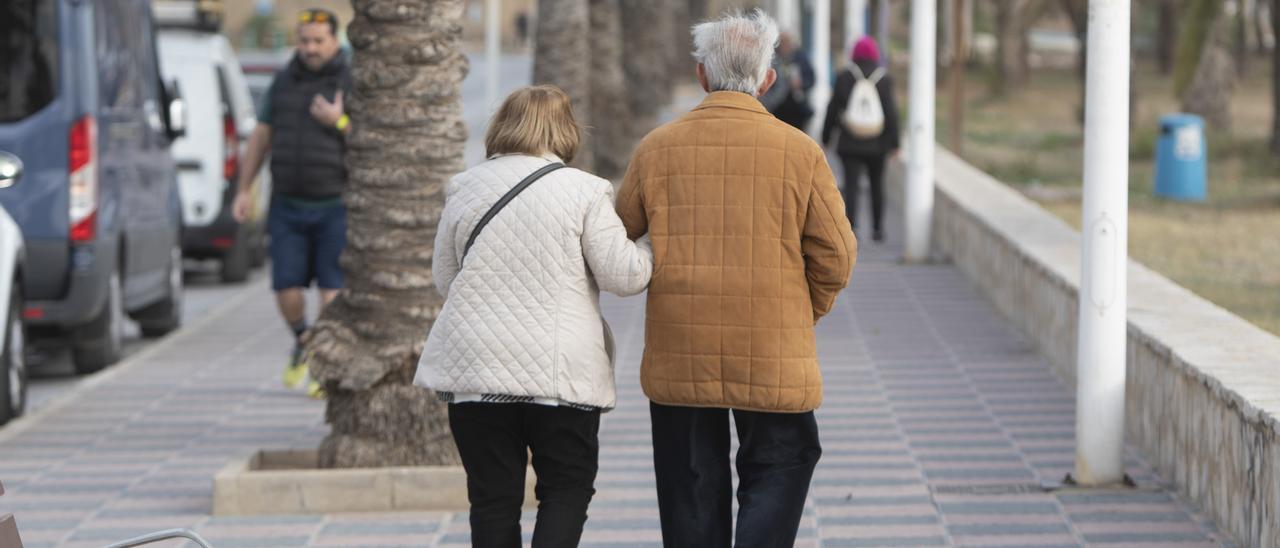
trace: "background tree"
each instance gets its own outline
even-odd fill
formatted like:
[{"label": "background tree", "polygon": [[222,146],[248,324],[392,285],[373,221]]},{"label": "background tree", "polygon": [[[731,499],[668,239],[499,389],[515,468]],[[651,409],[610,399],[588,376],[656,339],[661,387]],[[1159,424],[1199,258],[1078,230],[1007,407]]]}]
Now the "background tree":
[{"label": "background tree", "polygon": [[623,62],[630,107],[633,115],[637,132],[646,133],[655,126],[661,109],[670,103],[672,84],[670,69],[672,50],[672,16],[668,4],[677,0],[621,0],[623,28],[622,32],[624,49]]},{"label": "background tree", "polygon": [[992,95],[1003,96],[1013,89],[1023,87],[1029,82],[1030,66],[1030,48],[1029,31],[1042,14],[1045,3],[1033,0],[996,0],[994,17],[997,51],[990,85]]},{"label": "background tree", "polygon": [[425,336],[442,306],[431,276],[434,233],[443,205],[443,189],[449,177],[462,170],[467,131],[461,119],[460,86],[469,64],[459,48],[464,0],[354,0],[355,15],[347,33],[354,50],[354,92],[348,103],[353,128],[348,137],[349,186],[345,198],[348,213],[348,243],[340,261],[346,274],[346,288],[322,313],[309,344],[311,373],[328,392],[326,418],[332,429],[319,449],[322,467],[356,467],[443,464],[458,462],[444,407],[427,390],[411,385]]},{"label": "background tree", "polygon": [[1178,18],[1179,4],[1178,0],[1157,0],[1156,58],[1159,71],[1161,75],[1169,75],[1173,70],[1175,54],[1178,41]]},{"label": "background tree", "polygon": [[1194,73],[1182,96],[1182,107],[1184,111],[1202,116],[1210,127],[1221,129],[1231,129],[1230,100],[1236,76],[1233,57],[1231,53],[1232,35],[1232,17],[1220,12],[1209,26],[1209,31]]},{"label": "background tree", "polygon": [[[1280,155],[1280,43],[1275,43],[1272,49],[1272,74],[1273,108],[1273,123],[1271,143],[1273,154]],[[1273,0],[1270,10],[1271,24],[1273,32],[1280,31],[1280,2]]]},{"label": "background tree", "polygon": [[577,121],[588,133],[572,165],[587,171],[594,171],[595,154],[592,148],[595,140],[592,136],[591,78],[592,58],[590,51],[593,35],[589,32],[590,12],[587,0],[538,0],[533,73],[533,83],[538,84],[550,84],[558,86],[570,96]]},{"label": "background tree", "polygon": [[1080,122],[1084,122],[1084,114],[1085,90],[1087,70],[1087,54],[1088,0],[1060,0],[1059,4],[1064,14],[1069,20],[1079,44],[1076,66],[1080,91],[1077,115]]},{"label": "background tree", "polygon": [[1197,67],[1201,62],[1204,46],[1208,40],[1210,32],[1223,10],[1223,0],[1190,0],[1181,19],[1182,23],[1174,69],[1174,95],[1182,98],[1195,75]]},{"label": "background tree", "polygon": [[620,178],[624,173],[636,138],[631,111],[627,96],[627,85],[622,62],[621,0],[589,0],[590,34],[590,119],[597,121],[589,137],[595,141],[594,149],[596,174],[609,179]]},{"label": "background tree", "polygon": [[672,37],[668,72],[672,79],[672,85],[696,82],[692,52],[693,46],[692,42],[691,27],[695,22],[689,0],[668,0],[671,7],[671,23]]}]

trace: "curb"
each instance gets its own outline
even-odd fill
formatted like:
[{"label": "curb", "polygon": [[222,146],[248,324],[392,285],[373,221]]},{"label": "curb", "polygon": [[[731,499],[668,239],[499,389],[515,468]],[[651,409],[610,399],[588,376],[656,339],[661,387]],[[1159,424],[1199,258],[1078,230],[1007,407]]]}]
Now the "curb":
[{"label": "curb", "polygon": [[84,394],[129,370],[153,355],[182,342],[200,332],[203,327],[223,318],[256,293],[264,290],[262,279],[248,284],[240,291],[214,307],[192,323],[181,326],[177,332],[162,338],[119,362],[85,378],[73,388],[54,398],[39,410],[22,416],[0,427],[0,446],[21,435],[50,416],[62,410],[77,400]]}]

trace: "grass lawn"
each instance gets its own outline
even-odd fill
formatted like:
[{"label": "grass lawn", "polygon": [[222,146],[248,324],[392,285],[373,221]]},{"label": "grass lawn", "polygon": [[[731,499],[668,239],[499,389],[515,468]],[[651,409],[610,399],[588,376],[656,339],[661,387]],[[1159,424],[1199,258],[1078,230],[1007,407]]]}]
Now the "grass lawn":
[{"label": "grass lawn", "polygon": [[[1181,204],[1152,197],[1152,169],[1159,116],[1178,111],[1170,80],[1143,66],[1134,81],[1138,109],[1133,121],[1129,190],[1130,202],[1130,256],[1208,299],[1274,333],[1280,334],[1280,160],[1267,150],[1272,115],[1268,65],[1262,59],[1254,59],[1250,77],[1238,83],[1232,101],[1233,129],[1229,132],[1208,130],[1209,202],[1202,204]],[[1041,203],[1045,208],[1078,228],[1080,224],[1080,180],[1083,166],[1082,131],[1076,116],[1081,89],[1072,72],[1037,72],[1029,87],[998,100],[989,96],[977,68],[969,81],[963,158]],[[944,144],[948,136],[946,88],[939,88],[937,136]]]}]

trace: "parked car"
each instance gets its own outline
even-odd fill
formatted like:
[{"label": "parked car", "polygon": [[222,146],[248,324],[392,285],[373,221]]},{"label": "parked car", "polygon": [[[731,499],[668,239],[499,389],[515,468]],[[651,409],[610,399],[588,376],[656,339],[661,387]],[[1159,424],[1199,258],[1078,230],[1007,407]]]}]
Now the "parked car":
[{"label": "parked car", "polygon": [[[22,312],[23,308],[24,248],[22,235],[16,224],[4,209],[0,206],[0,312],[3,319],[3,329],[0,333],[0,425],[23,414],[26,406],[27,382],[28,376],[26,364],[26,330]],[[17,183],[22,174],[22,165],[16,157],[8,154],[0,154],[0,189],[5,189]]]},{"label": "parked car", "polygon": [[[248,86],[236,56],[225,38],[206,29],[188,28],[162,28],[159,41],[161,63],[164,74],[176,77],[182,90],[189,118],[185,135],[174,142],[173,155],[177,162],[184,225],[183,252],[189,258],[221,260],[221,278],[227,282],[244,282],[252,267],[264,264],[266,256],[265,217],[270,195],[269,183],[263,169],[260,184],[255,185],[257,201],[248,221],[241,225],[231,216],[241,165],[241,155],[256,124],[256,114]],[[181,24],[165,21],[162,25]]]},{"label": "parked car", "polygon": [[170,143],[183,132],[182,102],[177,95],[177,85],[164,85],[157,58],[150,5],[147,0],[7,0],[0,3],[0,149],[19,158],[26,168],[21,183],[0,191],[0,202],[23,232],[26,252],[25,307],[23,312],[32,340],[58,336],[69,342],[76,371],[93,372],[121,358],[123,325],[127,314],[139,323],[144,336],[159,336],[180,326],[183,288],[180,205]]}]

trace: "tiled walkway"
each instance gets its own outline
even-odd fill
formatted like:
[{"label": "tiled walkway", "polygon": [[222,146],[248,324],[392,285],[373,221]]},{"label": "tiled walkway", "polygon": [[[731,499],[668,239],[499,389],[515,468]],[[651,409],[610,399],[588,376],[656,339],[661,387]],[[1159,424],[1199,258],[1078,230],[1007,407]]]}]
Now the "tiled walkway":
[{"label": "tiled walkway", "polygon": [[[798,546],[1075,546],[1084,545],[1219,546],[1212,524],[1157,484],[1153,473],[1135,457],[1127,468],[1141,487],[1127,491],[1042,492],[1041,484],[1059,480],[1072,468],[1073,395],[952,266],[899,266],[899,248],[865,243],[851,288],[818,329],[827,399],[818,416],[825,449],[813,486]],[[264,447],[315,445],[324,433],[321,404],[279,387],[278,373],[289,346],[265,287],[258,284],[226,304],[224,309],[114,370],[77,398],[16,434],[0,432],[0,478],[11,491],[0,499],[0,512],[14,511],[28,546],[98,546],[152,529],[192,526],[219,547],[403,545],[467,546],[466,514],[421,513],[231,518],[210,518],[212,475],[230,459]],[[644,299],[609,299],[604,305],[620,341],[619,406],[603,422],[601,472],[583,546],[661,546],[652,474],[646,403],[637,385]]]}]

